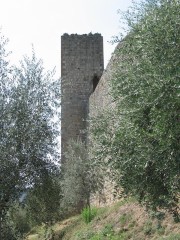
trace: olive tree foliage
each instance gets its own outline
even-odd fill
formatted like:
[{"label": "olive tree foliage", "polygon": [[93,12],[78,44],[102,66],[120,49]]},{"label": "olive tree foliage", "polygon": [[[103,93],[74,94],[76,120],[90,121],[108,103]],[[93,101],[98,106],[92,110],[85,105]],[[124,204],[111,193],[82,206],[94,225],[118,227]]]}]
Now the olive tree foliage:
[{"label": "olive tree foliage", "polygon": [[85,144],[80,140],[69,140],[67,150],[65,154],[65,161],[63,162],[62,171],[63,176],[62,185],[62,203],[61,208],[65,211],[64,214],[71,214],[76,213],[81,211],[83,207],[90,207],[90,196],[97,188],[98,183],[99,179],[96,172],[92,162],[90,160],[88,152]]},{"label": "olive tree foliage", "polygon": [[15,100],[13,107],[12,114],[15,125],[12,132],[12,136],[14,140],[14,146],[16,150],[16,158],[18,159],[18,163],[21,170],[21,176],[25,184],[32,184],[46,177],[49,171],[51,172],[57,169],[55,163],[57,163],[59,158],[57,144],[57,137],[59,133],[55,119],[58,115],[59,101],[59,92],[60,90],[59,83],[53,79],[53,72],[44,73],[42,60],[37,59],[33,51],[32,58],[24,57],[20,67],[15,69],[16,78],[15,81],[15,89],[13,93],[13,97]]},{"label": "olive tree foliage", "polygon": [[0,219],[2,220],[11,203],[18,198],[21,192],[28,188],[33,187],[35,183],[42,183],[48,174],[57,169],[58,154],[57,147],[57,141],[58,129],[55,123],[55,118],[58,114],[59,102],[59,90],[60,92],[59,81],[53,80],[53,72],[44,72],[42,61],[37,59],[33,51],[31,58],[25,56],[19,68],[10,66],[6,49],[7,40],[0,33],[0,86],[1,90],[0,95],[0,149],[1,153],[0,160]]},{"label": "olive tree foliage", "polygon": [[24,239],[29,231],[34,227],[43,223],[44,225],[49,226],[55,222],[55,221],[60,220],[60,213],[59,209],[61,196],[61,192],[59,174],[57,171],[57,174],[47,174],[46,179],[43,179],[43,182],[34,184],[33,188],[27,190],[21,195],[20,200],[14,201],[9,208],[3,220],[2,225],[3,239],[15,240],[19,240]]},{"label": "olive tree foliage", "polygon": [[111,114],[114,118],[114,126],[108,126],[102,132],[102,127],[107,122],[108,116],[101,117],[102,126],[98,124],[94,126],[94,135],[96,140],[100,146],[98,154],[102,159],[109,154],[108,163],[109,167],[119,171],[120,176],[118,183],[124,188],[124,192],[138,197],[140,201],[153,208],[168,208],[178,217],[178,207],[180,184],[180,127],[179,122],[180,108],[179,93],[180,81],[180,26],[180,4],[179,0],[155,0],[153,1],[145,1],[135,5],[127,12],[123,16],[128,28],[127,36],[123,38],[116,52],[120,59],[116,64],[116,70],[111,82],[111,90],[112,96],[116,105],[115,111]]},{"label": "olive tree foliage", "polygon": [[3,239],[12,240],[19,240],[24,239],[26,234],[31,230],[31,226],[28,220],[27,215],[26,207],[22,204],[18,202],[15,202],[9,209],[6,215],[5,220],[3,223],[5,226],[3,226],[3,230],[5,230],[3,234]]},{"label": "olive tree foliage", "polygon": [[105,187],[106,181],[112,181],[114,187],[116,182],[118,181],[119,177],[119,170],[116,166],[116,161],[113,160],[114,156],[113,155],[117,154],[117,150],[115,149],[114,140],[116,131],[119,126],[119,118],[117,109],[113,108],[102,109],[96,116],[89,116],[89,125],[88,129],[89,133],[89,139],[88,150],[90,157],[91,161],[97,170],[100,176],[98,188],[99,194]]},{"label": "olive tree foliage", "polygon": [[14,151],[12,143],[12,139],[8,137],[11,135],[12,120],[10,115],[11,113],[11,109],[13,104],[12,93],[12,85],[13,81],[12,74],[13,69],[9,65],[8,57],[9,53],[6,51],[5,47],[8,41],[1,33],[0,35],[0,150],[1,154],[0,159],[0,238],[2,238],[1,233],[2,235],[1,227],[2,229],[2,220],[5,214],[6,207],[9,202],[9,200],[13,198],[17,192],[18,188],[15,184],[15,182],[18,182],[18,177],[17,162],[14,156]]},{"label": "olive tree foliage", "polygon": [[43,181],[42,183],[36,183],[32,189],[31,188],[27,194],[27,195],[25,203],[26,209],[26,214],[29,224],[32,226],[38,225],[43,223],[46,224],[51,224],[56,221],[60,219],[60,211],[61,193],[60,178],[60,174],[58,173],[59,174],[47,175],[46,177]]}]

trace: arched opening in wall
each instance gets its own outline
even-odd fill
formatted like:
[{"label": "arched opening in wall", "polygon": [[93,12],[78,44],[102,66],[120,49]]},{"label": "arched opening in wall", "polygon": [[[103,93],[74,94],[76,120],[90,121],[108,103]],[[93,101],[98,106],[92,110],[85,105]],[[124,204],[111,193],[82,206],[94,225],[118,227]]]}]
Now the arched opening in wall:
[{"label": "arched opening in wall", "polygon": [[92,81],[93,85],[93,92],[94,92],[99,82],[99,78],[100,79],[97,75],[95,75]]}]

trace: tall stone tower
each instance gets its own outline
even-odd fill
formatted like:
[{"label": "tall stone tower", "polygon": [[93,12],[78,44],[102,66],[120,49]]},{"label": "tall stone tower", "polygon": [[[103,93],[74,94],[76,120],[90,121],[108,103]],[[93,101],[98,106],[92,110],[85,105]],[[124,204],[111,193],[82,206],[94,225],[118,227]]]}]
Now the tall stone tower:
[{"label": "tall stone tower", "polygon": [[61,160],[64,161],[64,153],[66,150],[67,144],[70,139],[74,139],[75,140],[79,138],[85,141],[86,137],[84,133],[83,133],[86,128],[86,121],[88,112],[88,108],[89,96],[94,90],[102,74],[104,68],[103,49],[103,37],[99,34],[90,34],[92,33],[80,35],[74,34],[71,35],[65,34],[61,37],[61,90],[62,94],[61,101]]}]

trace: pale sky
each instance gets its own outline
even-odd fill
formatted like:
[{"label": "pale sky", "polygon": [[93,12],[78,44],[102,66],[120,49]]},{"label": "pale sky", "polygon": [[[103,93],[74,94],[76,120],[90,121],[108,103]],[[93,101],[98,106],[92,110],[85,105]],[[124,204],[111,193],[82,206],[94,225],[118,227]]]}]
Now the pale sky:
[{"label": "pale sky", "polygon": [[2,32],[10,41],[7,48],[12,51],[11,62],[17,64],[24,54],[30,56],[33,43],[37,57],[43,59],[44,65],[46,70],[51,70],[56,66],[56,77],[60,77],[60,37],[65,33],[71,34],[72,33],[83,34],[92,32],[93,33],[101,33],[104,38],[104,49],[105,67],[115,47],[108,43],[114,35],[118,35],[120,28],[119,16],[117,13],[117,9],[126,10],[131,4],[131,0],[0,0],[0,27],[2,27]]}]

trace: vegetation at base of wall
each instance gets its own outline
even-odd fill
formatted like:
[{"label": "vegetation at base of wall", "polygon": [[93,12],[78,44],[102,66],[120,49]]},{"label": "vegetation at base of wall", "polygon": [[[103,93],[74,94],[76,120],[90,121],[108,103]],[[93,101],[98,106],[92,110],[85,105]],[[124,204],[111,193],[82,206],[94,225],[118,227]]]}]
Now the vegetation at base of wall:
[{"label": "vegetation at base of wall", "polygon": [[116,53],[118,60],[115,64],[115,73],[111,81],[111,94],[114,100],[115,107],[92,120],[92,125],[90,128],[93,140],[94,159],[114,172],[117,185],[122,186],[125,194],[129,194],[135,196],[149,208],[154,209],[167,209],[172,212],[177,222],[179,219],[180,163],[179,159],[180,155],[180,127],[179,123],[180,105],[179,99],[180,51],[180,17],[179,13],[180,5],[179,1],[175,0],[170,1],[166,0],[156,0],[154,1],[144,1],[140,4],[134,5],[123,17],[127,24],[127,36],[121,39],[120,46],[116,49]]},{"label": "vegetation at base of wall", "polygon": [[76,140],[72,140],[68,142],[67,151],[65,155],[66,159],[63,165],[62,170],[62,178],[61,182],[62,190],[62,198],[61,207],[64,216],[71,215],[75,213],[80,213],[84,207],[90,208],[90,196],[98,187],[100,177],[95,168],[94,164],[90,160],[88,154],[86,145],[80,140],[74,141]]},{"label": "vegetation at base of wall", "polygon": [[[179,223],[175,223],[172,217],[169,213],[165,213],[165,217],[160,222],[154,217],[147,214],[144,208],[137,204],[134,199],[128,199],[116,203],[109,207],[97,208],[97,212],[95,216],[89,224],[85,223],[81,215],[77,215],[57,223],[47,229],[46,230],[49,234],[49,240],[55,239],[68,240],[125,240],[129,239],[154,240],[160,240],[164,239],[171,240],[180,240],[179,227]],[[45,233],[45,228],[46,227],[42,226],[34,229],[34,231],[27,236],[26,240],[44,240]]]}]

